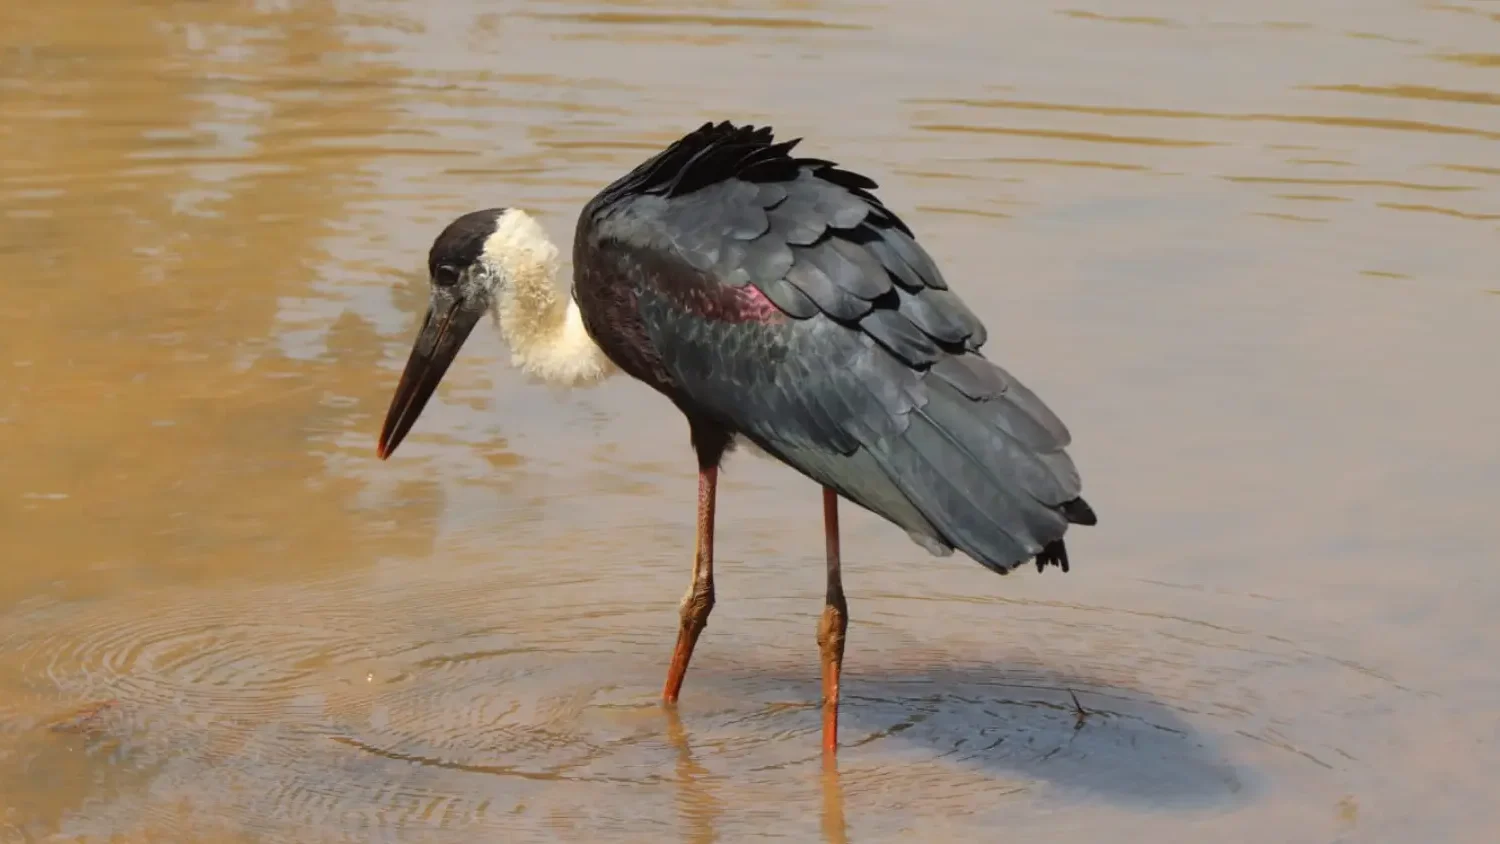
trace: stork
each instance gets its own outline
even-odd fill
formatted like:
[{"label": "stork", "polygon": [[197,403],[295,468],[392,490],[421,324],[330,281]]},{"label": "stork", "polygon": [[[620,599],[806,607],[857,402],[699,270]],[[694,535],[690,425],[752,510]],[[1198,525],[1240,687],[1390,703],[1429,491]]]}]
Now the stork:
[{"label": "stork", "polygon": [[574,239],[571,296],[558,287],[559,252],[533,217],[516,208],[492,208],[462,215],[440,232],[429,252],[430,303],[379,435],[378,455],[388,458],[407,435],[474,326],[492,314],[518,368],[544,382],[566,386],[592,385],[622,371],[666,396],[686,418],[698,468],[696,547],[662,699],[675,705],[694,649],[715,602],[713,572],[716,487],[720,463],[738,442],[747,442],[820,485],[826,544],[827,595],[817,634],[821,658],[823,751],[831,759],[837,750],[838,704],[848,611],[842,584],[838,503],[841,497],[892,522],[935,556],[958,550],[1003,575],[1028,561],[1070,570],[1064,536],[1070,524],[1095,525],[1097,516],[1083,499],[1066,426],[1030,389],[982,354],[987,329],[952,289],[907,225],[875,196],[876,183],[829,161],[792,155],[798,139],[776,143],[771,129],[720,122],[694,130],[598,193],[579,214]]}]

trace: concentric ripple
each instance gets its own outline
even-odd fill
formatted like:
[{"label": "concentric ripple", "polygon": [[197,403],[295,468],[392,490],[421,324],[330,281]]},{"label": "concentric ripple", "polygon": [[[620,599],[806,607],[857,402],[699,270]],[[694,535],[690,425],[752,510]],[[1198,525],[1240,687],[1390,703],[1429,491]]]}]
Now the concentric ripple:
[{"label": "concentric ripple", "polygon": [[[810,821],[828,814],[828,793],[812,786],[818,768],[816,651],[798,599],[771,596],[775,573],[749,575],[744,598],[721,605],[693,666],[680,717],[661,710],[654,700],[674,621],[671,613],[600,602],[592,586],[559,579],[527,604],[490,566],[471,566],[423,581],[415,572],[383,582],[349,579],[206,598],[192,591],[172,593],[150,614],[132,605],[59,607],[0,625],[0,652],[23,657],[26,673],[52,683],[63,730],[27,751],[43,761],[63,743],[110,755],[120,785],[87,813],[89,827],[181,824],[173,813],[186,800],[254,837],[300,830],[338,840],[403,839],[411,834],[468,836],[483,830],[592,830],[623,823],[640,830],[755,822],[733,806],[790,806]],[[1220,812],[1242,805],[1269,779],[1311,785],[1362,768],[1343,737],[1370,730],[1370,702],[1421,698],[1351,659],[1308,652],[1285,637],[1135,609],[1029,601],[868,595],[860,599],[847,662],[839,803],[859,803],[865,818],[898,816],[920,794],[923,811],[1016,813],[1020,808],[1093,803]],[[987,641],[973,631],[996,627],[1025,631],[1025,645]],[[586,614],[598,632],[584,637],[547,623]],[[1296,695],[1296,709],[1267,701],[1273,694]]]}]

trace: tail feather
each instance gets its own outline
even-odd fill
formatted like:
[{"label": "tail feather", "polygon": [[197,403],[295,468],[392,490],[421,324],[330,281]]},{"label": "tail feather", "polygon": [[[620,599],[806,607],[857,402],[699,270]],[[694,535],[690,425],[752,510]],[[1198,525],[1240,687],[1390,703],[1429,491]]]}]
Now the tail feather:
[{"label": "tail feather", "polygon": [[[992,502],[994,506],[1012,510],[1033,533],[1046,534],[1062,527],[1062,516],[1053,509],[1057,503],[1076,497],[1077,488],[1055,470],[1053,464],[1035,449],[991,424],[995,408],[1007,406],[1003,401],[976,402],[941,383],[929,383],[929,401],[919,411],[1001,490],[1001,497]],[[1058,451],[1053,456],[1067,457],[1064,452]]]},{"label": "tail feather", "polygon": [[1063,537],[1069,524],[1093,524],[1098,520],[1090,507],[1077,493],[1076,471],[1060,447],[1046,455],[992,423],[998,402],[974,400],[945,384],[928,382],[927,403],[911,413],[906,431],[900,436],[869,445],[889,480],[938,532],[938,539],[959,549],[994,571],[1004,574],[1031,558],[1042,568],[1051,563],[1068,572],[1070,565]]},{"label": "tail feather", "polygon": [[[1070,572],[1070,563],[1064,539],[1060,538],[1047,544],[1035,558],[1036,565],[1038,572],[1042,572],[1048,564],[1056,565],[1065,573]],[[1097,525],[1097,516],[1085,500],[1079,497],[1062,504],[1060,508],[1068,523],[1089,526]]]},{"label": "tail feather", "polygon": [[1035,557],[1035,564],[1038,572],[1042,572],[1048,564],[1056,565],[1065,573],[1070,572],[1070,566],[1066,546],[1063,540],[1059,539],[1046,545]]},{"label": "tail feather", "polygon": [[925,420],[914,415],[908,431],[899,439],[886,442],[871,450],[890,480],[938,531],[941,539],[970,555],[988,568],[1004,573],[1040,549],[1027,547],[1024,528],[1006,510],[991,505],[1003,492],[986,473]]},{"label": "tail feather", "polygon": [[[986,567],[1003,575],[1029,560],[1068,571],[1071,565],[1063,539],[1069,524],[1095,525],[1098,517],[1080,496],[1079,474],[1064,449],[1068,433],[1039,399],[1006,375],[1005,389],[983,390],[984,382],[956,384],[948,378],[928,378],[912,394],[899,423],[890,416],[869,419],[866,407],[887,411],[886,397],[867,403],[858,394],[824,396],[842,404],[832,416],[857,445],[847,451],[787,438],[751,438],[757,446],[851,501],[902,527],[919,544],[936,555],[959,549]],[[961,374],[978,377],[991,365],[976,356]]]}]

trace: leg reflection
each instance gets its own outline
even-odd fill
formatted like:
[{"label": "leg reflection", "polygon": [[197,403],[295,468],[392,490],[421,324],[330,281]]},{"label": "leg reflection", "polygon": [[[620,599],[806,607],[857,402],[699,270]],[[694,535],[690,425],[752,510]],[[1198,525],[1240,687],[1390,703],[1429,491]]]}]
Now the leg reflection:
[{"label": "leg reflection", "polygon": [[824,841],[828,844],[847,844],[847,831],[844,812],[844,797],[836,758],[825,754],[821,775],[822,813],[821,824]]},{"label": "leg reflection", "polygon": [[676,708],[669,705],[663,709],[667,722],[667,738],[677,753],[676,775],[679,813],[685,834],[683,840],[700,844],[708,844],[717,840],[716,827],[723,809],[722,804],[710,787],[712,776],[695,758]]}]

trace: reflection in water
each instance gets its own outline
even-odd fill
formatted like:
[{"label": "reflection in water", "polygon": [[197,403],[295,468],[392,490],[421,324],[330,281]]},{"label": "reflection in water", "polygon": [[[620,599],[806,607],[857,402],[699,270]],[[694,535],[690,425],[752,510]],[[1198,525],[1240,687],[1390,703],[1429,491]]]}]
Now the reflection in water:
[{"label": "reflection in water", "polygon": [[964,133],[1019,136],[1091,143],[1102,143],[1160,147],[1179,147],[1186,148],[1216,146],[1218,142],[1211,141],[1123,135],[1104,133],[1047,129],[964,125],[956,124],[922,124],[914,128],[924,131],[944,133]]},{"label": "reflection in water", "polygon": [[1432,100],[1490,105],[1500,105],[1500,94],[1485,92],[1459,91],[1423,86],[1398,85],[1394,86],[1377,86],[1347,84],[1343,85],[1321,85],[1307,86],[1307,90],[1349,93],[1404,99]]},{"label": "reflection in water", "polygon": [[822,801],[821,830],[826,844],[845,844],[848,840],[844,808],[844,798],[839,769],[836,758],[825,757],[819,780],[821,785]]},{"label": "reflection in water", "polygon": [[[61,595],[109,594],[147,577],[191,580],[230,570],[262,577],[284,567],[303,572],[375,550],[421,552],[431,541],[408,531],[376,539],[352,499],[361,486],[324,470],[337,437],[376,390],[362,377],[381,357],[369,323],[349,313],[327,330],[324,350],[313,360],[290,359],[272,336],[307,282],[305,267],[325,258],[320,242],[360,191],[357,159],[316,155],[323,141],[378,133],[390,118],[375,85],[345,97],[346,106],[319,118],[320,135],[293,143],[288,133],[308,120],[303,97],[246,99],[246,76],[269,64],[281,73],[316,72],[316,56],[342,50],[332,9],[310,4],[279,18],[232,14],[217,19],[212,35],[193,26],[161,27],[146,7],[125,15],[94,16],[75,5],[72,12],[23,17],[24,29],[7,32],[12,45],[39,44],[63,57],[38,85],[7,100],[7,122],[22,129],[0,139],[5,160],[30,162],[16,181],[57,191],[12,232],[14,242],[28,244],[19,275],[47,293],[7,321],[6,342],[19,401],[7,414],[9,434],[29,448],[10,454],[5,472],[10,489],[56,495],[0,511],[0,531],[21,538],[0,582],[20,595],[50,581]],[[256,150],[273,143],[279,166],[263,166]],[[388,71],[370,61],[359,72],[374,84]],[[267,22],[282,26],[285,35],[270,40],[254,27]],[[208,82],[182,71],[188,61],[204,62]],[[84,571],[51,567],[58,560],[80,561]]]},{"label": "reflection in water", "polygon": [[[1059,112],[1109,117],[1285,123],[1429,133],[1443,135],[1462,135],[1488,139],[1500,138],[1500,132],[1422,121],[1337,115],[1252,113],[1228,113],[1090,105],[999,99],[956,99],[916,101],[934,104],[964,105],[982,109]],[[1087,133],[1058,133],[1054,136],[1066,138],[1070,134],[1083,135],[1077,140],[1095,140],[1103,142],[1128,142],[1165,146],[1204,146],[1219,145],[1223,142],[1145,138],[1116,141],[1114,135]],[[1034,134],[1048,131],[1037,129],[1028,130],[941,124],[916,127],[928,131]]]},{"label": "reflection in water", "polygon": [[556,20],[598,26],[664,25],[671,27],[673,36],[682,34],[680,27],[686,27],[791,29],[863,29],[867,27],[811,19],[779,16],[771,17],[723,15],[653,13],[646,14],[615,12],[584,12],[567,14],[529,13],[529,17],[546,20]]},{"label": "reflection in water", "polygon": [[[719,821],[724,814],[724,808],[713,787],[716,778],[697,759],[676,707],[665,705],[662,709],[666,721],[668,738],[677,755],[675,784],[684,840],[694,842],[711,842],[720,840]],[[844,806],[844,796],[837,759],[824,756],[817,774],[816,788],[820,796],[820,830],[824,841],[830,844],[847,844],[848,838]]]},{"label": "reflection in water", "polygon": [[712,778],[708,771],[696,760],[676,707],[664,706],[668,738],[677,754],[675,785],[678,791],[678,803],[685,840],[698,843],[718,841],[717,820],[722,814],[722,806],[710,787]]},{"label": "reflection in water", "polygon": [[1168,27],[1177,26],[1173,21],[1161,17],[1141,16],[1116,16],[1104,15],[1089,11],[1074,9],[1068,9],[1059,11],[1059,14],[1085,20],[1118,23]]},{"label": "reflection in water", "polygon": [[[537,0],[504,14],[475,2],[81,3],[0,8],[0,359],[0,836],[0,840],[238,841],[501,840],[931,840],[1165,838],[1484,840],[1493,827],[1495,670],[1500,446],[1480,433],[1500,413],[1493,382],[1500,84],[1493,15],[1481,4],[1310,4],[992,4],[962,1],[948,14],[915,14],[904,4]],[[815,623],[822,573],[816,491],[765,461],[737,460],[725,475],[721,595],[678,715],[654,700],[693,532],[681,421],[629,383],[571,396],[534,388],[505,367],[492,331],[475,336],[399,461],[377,464],[373,436],[423,303],[424,251],[443,222],[475,207],[524,206],[565,243],[578,207],[603,184],[703,119],[760,121],[876,178],[996,337],[987,348],[1071,419],[1109,528],[1081,540],[1070,576],[996,578],[962,559],[932,560],[860,513],[847,516],[847,585],[861,617],[846,673],[840,770],[819,767]]]}]

